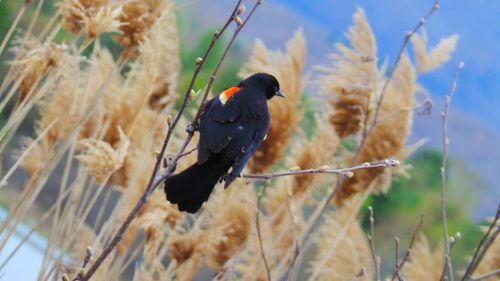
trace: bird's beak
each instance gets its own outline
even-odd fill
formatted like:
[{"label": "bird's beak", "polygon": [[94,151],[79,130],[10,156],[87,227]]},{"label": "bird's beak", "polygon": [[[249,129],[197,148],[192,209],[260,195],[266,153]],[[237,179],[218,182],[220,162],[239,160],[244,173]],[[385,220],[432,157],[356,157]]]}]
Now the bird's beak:
[{"label": "bird's beak", "polygon": [[280,91],[278,91],[274,94],[277,96],[284,98],[286,98],[286,96]]}]

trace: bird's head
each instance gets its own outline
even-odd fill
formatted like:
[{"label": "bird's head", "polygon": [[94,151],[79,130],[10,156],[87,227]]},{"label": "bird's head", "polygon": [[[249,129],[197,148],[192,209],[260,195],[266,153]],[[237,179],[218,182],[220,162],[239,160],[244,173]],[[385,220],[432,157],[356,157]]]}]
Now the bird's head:
[{"label": "bird's head", "polygon": [[257,73],[240,82],[240,86],[249,86],[254,88],[258,88],[264,91],[267,99],[271,99],[272,97],[277,96],[285,98],[286,97],[280,90],[280,86],[278,80],[272,75],[265,73]]}]

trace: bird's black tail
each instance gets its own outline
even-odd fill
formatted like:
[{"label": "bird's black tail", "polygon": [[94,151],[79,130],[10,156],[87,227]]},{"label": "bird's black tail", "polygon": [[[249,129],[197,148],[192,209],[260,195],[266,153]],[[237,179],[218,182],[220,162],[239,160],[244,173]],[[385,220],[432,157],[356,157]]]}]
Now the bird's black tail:
[{"label": "bird's black tail", "polygon": [[168,178],[165,183],[165,189],[167,200],[173,204],[178,204],[179,211],[186,211],[190,213],[194,213],[198,211],[203,203],[207,201],[213,189],[217,182],[227,171],[231,165],[222,159],[218,159],[223,157],[218,157],[218,155],[214,155],[208,159],[205,163],[201,164],[196,163],[180,173]]}]

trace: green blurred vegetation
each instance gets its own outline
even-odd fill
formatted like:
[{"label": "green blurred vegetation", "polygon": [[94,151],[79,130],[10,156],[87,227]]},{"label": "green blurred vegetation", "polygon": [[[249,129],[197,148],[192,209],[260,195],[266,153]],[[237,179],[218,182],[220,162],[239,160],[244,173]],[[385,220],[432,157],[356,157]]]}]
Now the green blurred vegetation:
[{"label": "green blurred vegetation", "polygon": [[[405,251],[412,234],[420,219],[420,214],[425,214],[424,223],[421,233],[425,234],[434,249],[443,245],[443,227],[441,222],[440,193],[441,180],[440,171],[442,156],[440,151],[426,149],[417,153],[406,162],[412,166],[409,178],[399,176],[394,179],[388,193],[371,196],[367,201],[361,215],[363,219],[363,225],[367,234],[369,230],[369,218],[367,210],[368,204],[374,208],[376,225],[375,229],[376,245],[380,250],[385,266],[394,261],[394,253],[395,247],[394,236],[401,238],[401,254]],[[474,195],[467,191],[466,179],[458,181],[447,182],[447,212],[449,232],[452,236],[457,232],[461,232],[461,237],[453,248],[452,256],[456,267],[463,267],[466,261],[465,257],[472,255],[481,235],[480,229],[472,220],[470,216]],[[448,163],[448,173],[453,172],[471,177],[471,172],[466,170],[458,161],[451,159]]]}]

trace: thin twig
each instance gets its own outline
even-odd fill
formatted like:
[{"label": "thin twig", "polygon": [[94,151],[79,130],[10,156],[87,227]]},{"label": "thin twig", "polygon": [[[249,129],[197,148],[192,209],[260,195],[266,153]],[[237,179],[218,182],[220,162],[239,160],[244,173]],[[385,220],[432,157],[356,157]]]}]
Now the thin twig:
[{"label": "thin twig", "polygon": [[[496,214],[493,221],[484,235],[481,239],[476,249],[472,259],[467,268],[461,280],[461,281],[470,280],[472,275],[476,269],[490,245],[495,240],[498,235],[499,229],[500,229],[500,225],[497,224],[500,218],[500,203],[497,209]],[[495,227],[496,225],[496,229],[492,236],[490,235]]]},{"label": "thin twig", "polygon": [[417,235],[423,225],[425,217],[423,213],[420,218],[420,220],[411,237],[408,248],[404,257],[400,264],[397,267],[394,273],[393,274],[391,281],[393,281],[397,276],[399,279],[399,272],[403,267],[405,263],[409,260],[413,246],[416,240]]},{"label": "thin twig", "polygon": [[[349,177],[353,176],[352,172],[358,170],[368,169],[382,167],[394,167],[400,165],[400,161],[393,159],[385,159],[371,162],[367,162],[362,164],[351,167],[338,169],[331,169],[326,166],[318,168],[310,169],[288,171],[271,173],[261,174],[243,174],[239,177],[251,179],[262,180],[267,181],[274,178],[288,176],[292,176],[308,174],[321,174],[319,173],[332,174],[343,175]],[[154,181],[160,183],[166,180],[170,175],[169,173],[164,173]]]},{"label": "thin twig", "polygon": [[[292,190],[289,189],[288,184],[286,187],[285,185],[287,198],[286,204],[287,209],[290,219],[291,223],[292,233],[294,241],[294,245],[292,255],[294,257],[298,256],[300,252],[299,247],[299,243],[297,237],[297,228],[296,219],[294,215],[293,214],[291,205],[292,201],[292,194],[293,196]],[[290,270],[285,280],[296,280],[296,276],[297,272],[292,270]]]},{"label": "thin twig", "polygon": [[327,166],[313,169],[295,170],[291,171],[281,172],[262,174],[244,174],[240,176],[244,178],[268,180],[274,178],[293,175],[314,174],[319,173],[323,173],[343,175],[350,177],[353,171],[372,168],[381,167],[385,167],[396,166],[400,164],[399,160],[391,159],[387,159],[383,160],[375,161],[365,163],[351,167],[340,169],[332,169]]},{"label": "thin twig", "polygon": [[256,226],[259,244],[261,256],[265,266],[267,278],[268,281],[271,281],[271,277],[270,268],[265,255],[264,250],[260,225],[260,213],[261,201],[265,192],[266,192],[267,186],[267,181],[265,181],[263,187],[262,191],[259,194],[257,199],[256,216]]},{"label": "thin twig", "polygon": [[181,158],[190,154],[197,150],[198,150],[198,146],[197,146],[192,149],[188,151],[181,154],[180,157]]},{"label": "thin twig", "polygon": [[373,262],[375,270],[375,279],[376,281],[380,281],[380,262],[379,258],[376,253],[375,245],[374,238],[375,240],[374,233],[374,226],[375,222],[373,209],[372,206],[367,207],[369,211],[370,231],[370,235],[368,235],[368,239],[370,243],[370,248]]},{"label": "thin twig", "polygon": [[84,258],[81,269],[78,274],[77,277],[78,278],[82,278],[85,273],[85,268],[91,260],[93,255],[93,252],[91,247],[87,247],[86,250],[85,258]]},{"label": "thin twig", "polygon": [[489,272],[472,279],[472,281],[478,281],[483,280],[496,275],[499,274],[500,274],[500,268],[497,268],[496,270]]},{"label": "thin twig", "polygon": [[400,243],[400,239],[397,237],[395,237],[395,269],[396,275],[399,281],[403,280],[399,274],[399,257]]},{"label": "thin twig", "polygon": [[[149,197],[154,190],[160,183],[157,175],[161,166],[161,163],[174,130],[178,123],[188,103],[191,90],[198,75],[205,61],[216,42],[232,21],[235,21],[236,14],[241,3],[241,0],[239,0],[236,4],[231,15],[223,27],[220,32],[215,33],[203,58],[196,61],[196,67],[189,85],[186,91],[182,105],[173,122],[168,125],[168,130],[158,157],[156,161],[150,178],[147,186],[145,190],[134,207],[120,227],[116,232],[84,276],[81,278],[74,278],[78,280],[86,281],[90,279],[103,262],[122,239],[125,232],[133,220],[147,201]],[[243,23],[239,24],[225,50],[211,76],[211,80],[207,86],[206,95],[207,95],[216,76],[217,72],[234,40],[240,31],[252,15],[257,7],[261,4],[261,0],[257,0],[256,3]],[[167,169],[166,168],[165,178],[169,177],[179,158],[180,158],[194,134],[194,130],[189,130],[185,141],[181,149]],[[193,124],[197,124],[203,106],[203,102],[199,109]]]},{"label": "thin twig", "polygon": [[448,278],[452,281],[454,280],[452,264],[451,257],[451,250],[449,238],[448,229],[446,210],[446,195],[445,191],[446,177],[446,165],[448,154],[448,149],[449,141],[447,127],[450,104],[453,97],[456,91],[457,82],[459,74],[462,69],[464,65],[461,61],[458,66],[455,72],[451,88],[449,94],[445,98],[445,110],[441,113],[442,121],[442,137],[443,153],[442,164],[440,169],[441,177],[441,194],[440,198],[441,216],[443,227],[443,233],[445,245],[445,263],[442,276],[445,276],[447,271]]}]

